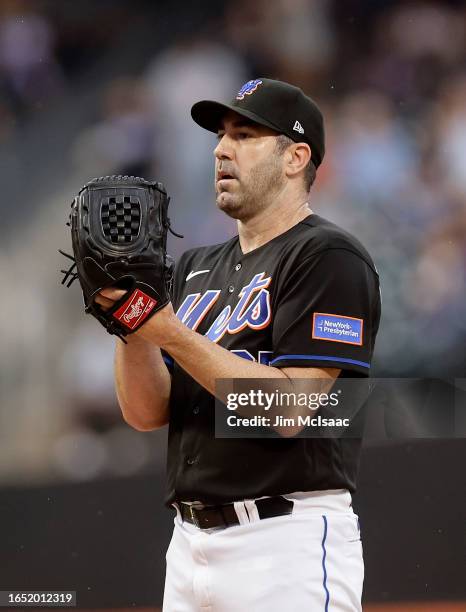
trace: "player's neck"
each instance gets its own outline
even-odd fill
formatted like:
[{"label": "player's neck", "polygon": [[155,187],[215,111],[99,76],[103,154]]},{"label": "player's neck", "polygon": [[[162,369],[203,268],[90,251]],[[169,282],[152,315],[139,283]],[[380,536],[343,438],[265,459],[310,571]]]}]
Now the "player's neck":
[{"label": "player's neck", "polygon": [[259,214],[246,222],[238,220],[238,231],[241,249],[243,253],[247,253],[259,247],[285,232],[304,219],[314,213],[311,209],[307,198],[304,196],[295,202],[294,205],[287,204],[287,206],[272,206],[264,210]]}]

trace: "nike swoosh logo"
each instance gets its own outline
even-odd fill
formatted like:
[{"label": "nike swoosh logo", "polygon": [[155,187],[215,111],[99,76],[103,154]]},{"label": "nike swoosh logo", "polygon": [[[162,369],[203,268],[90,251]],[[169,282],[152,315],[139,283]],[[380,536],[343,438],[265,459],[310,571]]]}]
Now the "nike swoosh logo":
[{"label": "nike swoosh logo", "polygon": [[192,271],[187,275],[186,280],[187,281],[188,281],[192,278],[198,275],[203,274],[210,272],[210,270],[201,270],[199,271],[195,271],[197,272]]}]

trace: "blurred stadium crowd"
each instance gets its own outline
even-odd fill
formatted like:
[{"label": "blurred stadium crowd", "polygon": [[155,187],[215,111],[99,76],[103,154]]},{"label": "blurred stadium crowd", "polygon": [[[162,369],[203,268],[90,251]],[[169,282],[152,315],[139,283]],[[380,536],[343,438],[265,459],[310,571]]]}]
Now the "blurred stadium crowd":
[{"label": "blurred stadium crowd", "polygon": [[[26,143],[41,147],[35,164],[44,178],[34,205],[18,197],[11,221],[0,231],[12,241],[0,251],[0,279],[22,305],[18,323],[10,305],[1,305],[0,480],[90,479],[109,474],[130,474],[162,464],[165,433],[138,434],[122,424],[113,391],[112,370],[113,339],[82,315],[78,288],[60,292],[54,270],[61,264],[54,250],[70,242],[63,226],[72,194],[89,178],[108,173],[136,174],[164,181],[172,197],[171,215],[174,228],[187,236],[183,241],[171,241],[170,250],[176,256],[189,247],[222,241],[235,233],[235,225],[216,211],[213,196],[213,136],[196,127],[189,115],[190,104],[202,98],[231,99],[244,81],[263,75],[296,83],[320,103],[327,121],[327,153],[310,196],[313,210],[352,231],[370,251],[382,276],[383,316],[376,354],[374,375],[465,377],[466,151],[466,5],[461,1],[325,0],[231,0],[199,8],[183,4],[164,19],[159,18],[169,4],[125,0],[93,2],[2,0],[0,4],[0,154],[7,157],[13,149],[20,177],[27,177],[28,165],[20,166]],[[51,124],[58,135],[70,129],[65,146],[55,151],[40,139]],[[24,241],[20,248],[12,238],[21,218]],[[0,202],[0,213],[11,215],[11,202]],[[74,102],[76,92],[85,90],[89,95]],[[29,213],[30,227],[24,228],[24,211]],[[135,53],[141,45],[151,53]],[[3,183],[9,174],[0,168]]]}]

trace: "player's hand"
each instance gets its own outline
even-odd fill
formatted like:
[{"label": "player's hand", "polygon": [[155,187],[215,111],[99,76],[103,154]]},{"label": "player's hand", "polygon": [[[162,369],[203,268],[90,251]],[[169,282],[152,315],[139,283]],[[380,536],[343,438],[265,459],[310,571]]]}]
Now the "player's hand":
[{"label": "player's hand", "polygon": [[111,287],[104,288],[96,295],[95,302],[100,305],[103,310],[108,310],[119,300],[127,293],[127,291]]},{"label": "player's hand", "polygon": [[164,349],[165,343],[179,336],[179,326],[185,327],[177,317],[170,301],[146,322],[135,332],[134,336],[142,338]]},{"label": "player's hand", "polygon": [[[180,323],[174,312],[171,302],[169,302],[143,325],[135,333],[131,341],[133,342],[135,338],[142,340],[146,340],[159,346],[170,337],[171,330],[176,336],[176,330]],[[112,287],[107,287],[98,292],[95,298],[95,302],[100,305],[103,310],[108,310],[128,292],[124,290]]]}]

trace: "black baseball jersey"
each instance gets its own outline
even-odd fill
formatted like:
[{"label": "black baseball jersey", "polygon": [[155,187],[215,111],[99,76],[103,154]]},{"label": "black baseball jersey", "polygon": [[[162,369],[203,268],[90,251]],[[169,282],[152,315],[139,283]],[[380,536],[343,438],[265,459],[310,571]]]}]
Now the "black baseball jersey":
[{"label": "black baseball jersey", "polygon": [[[290,366],[340,368],[343,376],[368,376],[380,315],[380,298],[378,274],[368,253],[354,237],[320,216],[312,214],[292,228],[253,251],[243,254],[237,236],[223,244],[186,251],[180,259],[175,272],[173,303],[176,314],[187,326],[241,357],[280,368]],[[168,479],[167,506],[174,501],[200,501],[209,504],[294,492],[345,488],[354,491],[361,441],[356,439],[262,438],[228,439],[214,437],[215,399],[165,354],[165,359],[172,373],[167,468]]]}]

